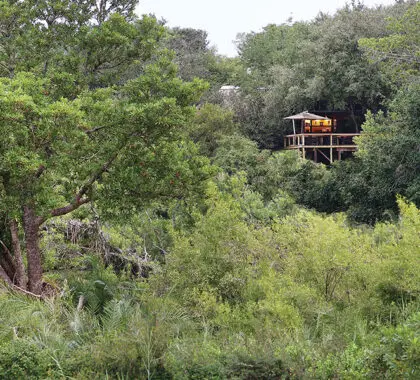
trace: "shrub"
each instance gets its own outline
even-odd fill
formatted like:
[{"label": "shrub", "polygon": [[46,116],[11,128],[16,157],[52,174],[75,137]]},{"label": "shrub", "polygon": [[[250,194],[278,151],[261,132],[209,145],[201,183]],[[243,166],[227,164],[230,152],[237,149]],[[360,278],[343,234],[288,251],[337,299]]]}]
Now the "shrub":
[{"label": "shrub", "polygon": [[417,379],[420,377],[420,311],[412,315],[407,321],[395,327],[383,328],[376,341],[372,346],[367,361],[367,366],[369,369],[369,376],[372,378],[394,378]]},{"label": "shrub", "polygon": [[41,378],[54,377],[53,365],[52,360],[49,356],[48,352],[25,340],[16,340],[0,345],[0,379],[37,379]]}]

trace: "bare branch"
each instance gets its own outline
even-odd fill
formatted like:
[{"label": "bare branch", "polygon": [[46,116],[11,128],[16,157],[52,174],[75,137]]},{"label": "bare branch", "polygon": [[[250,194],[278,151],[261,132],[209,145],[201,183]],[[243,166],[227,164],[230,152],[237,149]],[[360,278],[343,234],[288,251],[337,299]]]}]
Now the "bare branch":
[{"label": "bare branch", "polygon": [[91,134],[98,131],[103,129],[107,127],[105,126],[100,126],[96,127],[86,131],[86,134],[90,135]]},{"label": "bare branch", "polygon": [[42,299],[43,298],[42,295],[38,295],[22,288],[16,285],[13,285],[12,283],[12,287],[25,294],[29,295],[38,299]]}]

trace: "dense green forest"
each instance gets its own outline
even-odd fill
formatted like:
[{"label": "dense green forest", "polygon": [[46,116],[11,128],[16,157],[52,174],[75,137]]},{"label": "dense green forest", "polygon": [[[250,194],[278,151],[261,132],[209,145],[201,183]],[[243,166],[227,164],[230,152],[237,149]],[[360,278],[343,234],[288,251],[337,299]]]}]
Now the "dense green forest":
[{"label": "dense green forest", "polygon": [[[360,379],[365,378],[420,379],[420,2],[397,0],[393,6],[370,8],[355,0],[332,15],[321,13],[310,22],[289,22],[238,35],[236,59],[221,56],[209,44],[206,31],[189,28],[170,28],[153,16],[135,16],[136,0],[0,1],[0,379]],[[303,159],[297,151],[283,150],[283,138],[292,126],[283,118],[304,110],[347,111],[350,123],[360,132],[354,157],[326,165]],[[227,95],[219,90],[226,85],[236,88]]]}]

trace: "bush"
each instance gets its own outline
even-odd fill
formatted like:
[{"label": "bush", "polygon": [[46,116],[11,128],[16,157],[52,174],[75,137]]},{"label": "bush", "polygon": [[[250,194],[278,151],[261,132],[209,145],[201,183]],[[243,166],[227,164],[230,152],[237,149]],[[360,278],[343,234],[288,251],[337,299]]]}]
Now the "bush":
[{"label": "bush", "polygon": [[369,376],[372,378],[394,378],[417,379],[420,377],[420,312],[416,312],[407,321],[395,327],[382,328],[381,332],[372,346],[366,363],[369,370]]},{"label": "bush", "polygon": [[165,368],[170,372],[174,379],[232,379],[241,380],[246,379],[250,380],[257,379],[280,379],[289,373],[284,367],[282,361],[273,355],[273,352],[268,351],[254,342],[250,342],[250,347],[244,348],[240,342],[240,338],[235,339],[232,337],[231,341],[226,341],[223,339],[212,339],[204,342],[201,338],[193,339],[178,340],[170,347],[165,357]]},{"label": "bush", "polygon": [[35,345],[25,340],[16,340],[0,345],[0,379],[37,379],[41,378],[54,377],[53,365],[52,360],[47,351],[41,349]]}]

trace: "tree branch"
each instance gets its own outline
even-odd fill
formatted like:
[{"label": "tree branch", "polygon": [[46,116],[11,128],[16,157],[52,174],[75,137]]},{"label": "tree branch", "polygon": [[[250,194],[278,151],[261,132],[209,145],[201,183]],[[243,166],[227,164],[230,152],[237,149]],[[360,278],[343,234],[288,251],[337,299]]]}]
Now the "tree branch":
[{"label": "tree branch", "polygon": [[50,213],[51,217],[60,216],[67,214],[75,210],[80,207],[80,206],[89,202],[90,202],[90,198],[86,198],[82,199],[76,198],[75,202],[63,207],[54,209]]},{"label": "tree branch", "polygon": [[96,127],[86,131],[86,134],[90,135],[91,134],[95,132],[103,129],[107,127],[105,126],[100,126]]},{"label": "tree branch", "polygon": [[107,171],[112,164],[113,162],[116,158],[118,156],[119,150],[118,150],[93,176],[82,186],[75,199],[80,201],[80,200],[87,192],[94,183],[101,178],[102,174]]},{"label": "tree branch", "polygon": [[41,226],[45,221],[52,217],[61,216],[65,215],[77,209],[81,206],[91,201],[89,200],[91,199],[87,198],[81,199],[76,196],[75,201],[63,207],[57,208],[50,211],[47,215],[48,216],[40,216],[36,217],[35,223],[37,226]]},{"label": "tree branch", "polygon": [[36,221],[39,226],[43,223],[50,217],[60,216],[65,215],[75,210],[84,204],[90,202],[91,198],[83,198],[89,190],[94,183],[100,179],[103,173],[107,171],[118,156],[120,152],[125,146],[127,142],[132,135],[129,135],[124,143],[114,153],[102,166],[97,172],[93,174],[91,178],[82,186],[77,194],[76,194],[74,202],[71,203],[66,206],[59,208],[54,209],[49,212],[48,217],[37,217],[37,221]]},{"label": "tree branch", "polygon": [[18,291],[36,298],[41,299],[44,297],[42,295],[38,295],[22,288],[16,285],[11,284],[11,285],[13,288],[18,290]]}]

